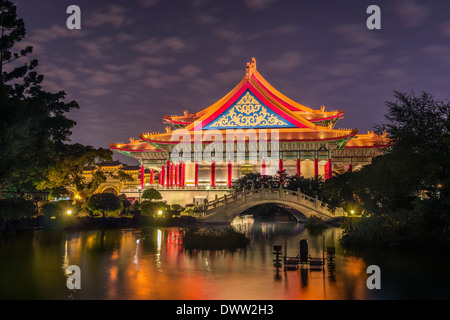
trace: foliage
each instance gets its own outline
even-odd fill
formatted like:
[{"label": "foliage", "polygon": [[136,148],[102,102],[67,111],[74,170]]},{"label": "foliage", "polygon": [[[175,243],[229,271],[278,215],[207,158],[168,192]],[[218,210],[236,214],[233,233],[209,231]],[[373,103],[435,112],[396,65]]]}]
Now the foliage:
[{"label": "foliage", "polygon": [[307,195],[311,197],[315,197],[317,195],[321,194],[323,187],[323,182],[321,179],[311,178],[299,177],[296,175],[286,175],[285,181],[287,189],[295,191],[299,189],[302,193]]},{"label": "foliage", "polygon": [[181,205],[177,204],[173,204],[171,205],[170,206],[170,210],[176,212],[180,212],[184,209],[183,208]]},{"label": "foliage", "polygon": [[[354,201],[372,215],[347,224],[344,229],[343,243],[415,243],[431,241],[435,244],[450,245],[450,203],[449,190],[450,174],[448,165],[450,161],[449,124],[450,104],[446,101],[436,99],[430,94],[425,92],[418,96],[411,94],[395,92],[395,101],[387,103],[389,111],[386,117],[386,123],[378,126],[378,131],[387,131],[392,143],[388,153],[373,159],[372,163],[361,170],[341,178],[352,188]],[[335,180],[329,182],[335,185]]]},{"label": "foliage", "polygon": [[165,202],[159,201],[143,201],[140,205],[140,210],[142,215],[145,216],[156,216],[159,210],[161,210],[164,212],[167,208],[167,206]]},{"label": "foliage", "polygon": [[308,217],[307,221],[305,224],[305,228],[312,230],[319,230],[328,228],[328,226],[324,220],[319,217],[313,216],[309,216],[311,217]]},{"label": "foliage", "polygon": [[134,180],[134,178],[129,174],[121,170],[119,170],[117,175],[117,179],[122,182],[133,182]]},{"label": "foliage", "polygon": [[279,177],[266,175],[263,176],[259,173],[250,173],[233,182],[233,188],[237,191],[241,191],[244,189],[249,189],[253,187],[259,190],[262,186],[266,187],[270,186],[275,188],[279,188]]},{"label": "foliage", "polygon": [[48,217],[57,217],[55,218],[62,217],[66,215],[67,215],[68,210],[70,210],[72,216],[77,216],[82,206],[78,205],[74,205],[71,200],[67,201],[61,200],[63,201],[52,202],[48,202],[42,205],[41,212],[43,214]]},{"label": "foliage", "polygon": [[198,214],[199,210],[198,206],[186,206],[183,211],[181,211],[180,215],[185,215],[192,216],[196,214]]},{"label": "foliage", "polygon": [[4,66],[20,58],[32,53],[33,49],[30,45],[20,50],[15,51],[13,48],[16,43],[22,41],[26,34],[25,25],[23,19],[19,19],[17,16],[16,7],[11,1],[5,0],[0,0],[0,27],[1,31],[0,46],[0,85],[12,79],[20,77],[28,71],[34,69],[35,63],[16,68],[8,72],[4,72]]},{"label": "foliage", "polygon": [[[66,94],[63,90],[55,93],[45,91],[42,87],[44,76],[37,73],[38,61],[32,60],[23,64],[18,64],[18,59],[24,59],[33,52],[33,48],[29,46],[24,47],[19,43],[24,40],[26,33],[24,21],[17,17],[16,8],[10,0],[0,0],[0,115],[0,188],[12,191],[30,191],[47,189],[55,195],[67,194],[70,182],[84,190],[94,186],[80,182],[81,171],[84,165],[92,164],[92,157],[104,160],[111,159],[111,151],[104,149],[95,150],[91,147],[77,144],[67,145],[71,132],[76,122],[67,118],[65,114],[80,107],[75,101],[65,102]],[[93,192],[86,192],[87,196]]]},{"label": "foliage", "polygon": [[35,205],[33,201],[27,200],[21,197],[16,197],[12,198],[0,199],[0,217],[7,220],[10,219],[18,219],[28,217],[30,217],[36,213],[36,209]]},{"label": "foliage", "polygon": [[[84,199],[88,198],[97,188],[102,182],[106,181],[106,176],[101,172],[95,169],[101,161],[107,161],[112,160],[112,151],[102,148],[96,149],[91,146],[86,146],[79,144],[73,144],[71,145],[65,145],[61,147],[59,153],[54,157],[55,162],[53,166],[49,168],[46,175],[36,186],[38,190],[50,190],[54,196],[67,195],[71,187],[75,187],[76,191]],[[86,180],[83,175],[84,168],[92,168],[94,172],[92,179]]]},{"label": "foliage", "polygon": [[76,102],[64,102],[66,93],[62,91],[55,93],[46,92],[42,87],[43,76],[38,74],[35,69],[38,65],[37,59],[19,66],[13,62],[32,53],[32,47],[28,46],[24,49],[14,50],[17,44],[24,39],[26,32],[23,20],[17,18],[16,7],[9,0],[0,0],[0,26],[1,30],[0,53],[0,114],[2,115],[0,125],[0,185],[4,188],[11,185],[18,189],[32,190],[37,181],[41,178],[53,163],[53,158],[60,148],[68,139],[75,122],[64,115],[71,110],[79,107]]},{"label": "foliage", "polygon": [[131,203],[127,198],[125,194],[121,194],[120,196],[119,194],[119,198],[122,203],[123,207],[123,210],[121,214],[122,216],[129,215],[132,207]]},{"label": "foliage", "polygon": [[146,199],[151,201],[154,200],[161,200],[162,198],[160,192],[153,188],[149,188],[149,189],[144,190],[142,194],[142,199]]},{"label": "foliage", "polygon": [[336,176],[324,182],[322,187],[322,191],[320,195],[321,200],[327,203],[332,210],[338,207],[347,208],[351,206],[354,202],[353,193],[353,186],[351,178],[353,174],[348,172],[341,175]]},{"label": "foliage", "polygon": [[386,103],[389,110],[384,124],[378,126],[378,131],[387,131],[392,141],[392,151],[385,156],[393,165],[398,174],[394,177],[401,183],[405,194],[415,195],[418,190],[425,190],[431,195],[435,195],[437,191],[436,186],[449,177],[448,167],[450,151],[448,140],[450,132],[449,123],[450,105],[448,101],[434,98],[431,94],[423,92],[419,95],[402,93],[395,91],[396,101]]},{"label": "foliage", "polygon": [[109,193],[99,193],[91,196],[87,202],[87,208],[96,215],[100,215],[103,217],[118,217],[123,210],[123,206],[122,202],[119,197],[113,194]]},{"label": "foliage", "polygon": [[301,192],[309,196],[314,197],[321,192],[323,183],[321,179],[299,177],[296,175],[288,175],[284,169],[282,172],[278,172],[275,176],[267,175],[262,176],[260,173],[250,173],[239,179],[234,182],[233,187],[236,191],[241,191],[244,189],[249,189],[253,188],[258,189],[262,187],[280,188],[280,174],[282,179],[284,188],[295,191],[300,188]]}]

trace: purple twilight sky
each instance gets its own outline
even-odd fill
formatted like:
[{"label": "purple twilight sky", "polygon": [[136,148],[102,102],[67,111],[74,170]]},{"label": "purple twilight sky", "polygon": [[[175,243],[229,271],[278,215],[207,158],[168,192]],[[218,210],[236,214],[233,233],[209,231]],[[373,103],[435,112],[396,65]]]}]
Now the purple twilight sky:
[{"label": "purple twilight sky", "polygon": [[[362,133],[373,129],[374,124],[382,122],[386,112],[385,101],[393,99],[393,90],[421,92],[427,91],[442,99],[450,98],[450,1],[384,0],[376,1],[354,0],[333,1],[329,0],[132,0],[126,1],[84,0],[17,0],[18,15],[25,20],[28,35],[21,45],[32,45],[35,51],[30,57],[40,61],[38,71],[45,76],[45,88],[51,91],[64,89],[69,100],[76,100],[81,107],[67,116],[77,121],[71,141],[106,148],[110,142],[126,142],[144,132],[165,131],[162,117],[166,114],[182,114],[185,109],[194,112],[204,109],[228,93],[244,76],[246,62],[255,56],[259,72],[277,89],[295,101],[314,108],[324,105],[327,110],[345,110],[345,118],[336,124],[338,128],[357,128]],[[369,30],[366,25],[368,6],[373,4],[381,7],[381,30]],[[67,30],[68,5],[78,5],[81,10],[81,30]],[[115,154],[115,159],[135,165],[133,159]]]}]

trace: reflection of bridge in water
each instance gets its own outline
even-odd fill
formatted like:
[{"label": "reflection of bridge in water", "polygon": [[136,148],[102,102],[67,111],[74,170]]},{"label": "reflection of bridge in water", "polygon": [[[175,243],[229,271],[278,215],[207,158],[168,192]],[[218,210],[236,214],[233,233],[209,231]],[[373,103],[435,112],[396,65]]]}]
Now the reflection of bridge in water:
[{"label": "reflection of bridge in water", "polygon": [[[241,213],[250,208],[261,204],[265,204],[269,203],[286,205],[294,209],[307,217],[314,215],[326,220],[345,215],[342,208],[337,208],[333,212],[327,204],[315,198],[310,197],[300,192],[300,190],[295,191],[287,190],[282,188],[276,189],[270,187],[258,189],[252,188],[230,194],[225,194],[224,196],[205,203],[201,209],[202,213],[201,219],[206,222],[230,222]],[[293,210],[290,212],[300,221],[301,216]]]}]

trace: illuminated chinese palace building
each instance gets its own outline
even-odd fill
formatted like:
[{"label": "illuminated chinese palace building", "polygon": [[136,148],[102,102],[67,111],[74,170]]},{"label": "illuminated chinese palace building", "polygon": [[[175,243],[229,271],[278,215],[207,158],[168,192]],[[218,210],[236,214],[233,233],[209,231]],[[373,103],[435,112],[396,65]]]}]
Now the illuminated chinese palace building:
[{"label": "illuminated chinese palace building", "polygon": [[[233,181],[242,177],[249,173],[273,174],[285,170],[286,174],[329,179],[333,173],[341,173],[358,169],[372,162],[373,158],[382,153],[387,143],[386,136],[373,133],[359,134],[357,129],[335,129],[336,124],[344,115],[344,111],[326,111],[324,105],[318,109],[313,109],[296,102],[285,96],[269,84],[256,68],[256,62],[254,58],[246,66],[245,75],[235,88],[215,103],[203,110],[193,113],[186,111],[181,115],[163,116],[163,122],[168,125],[164,133],[141,133],[138,139],[130,139],[130,143],[112,143],[109,148],[138,160],[141,168],[140,180],[141,188],[149,185],[166,189],[219,188],[231,187]],[[209,147],[212,151],[213,157],[200,157]],[[226,139],[230,133],[234,140],[230,142]],[[179,156],[174,158],[175,150]],[[214,141],[214,149],[210,148]],[[216,143],[220,140],[223,144]]]}]

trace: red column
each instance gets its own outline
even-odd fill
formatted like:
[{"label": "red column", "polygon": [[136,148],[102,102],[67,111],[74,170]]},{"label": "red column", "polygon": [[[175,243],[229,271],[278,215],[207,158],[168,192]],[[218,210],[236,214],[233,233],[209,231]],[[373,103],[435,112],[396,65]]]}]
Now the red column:
[{"label": "red column", "polygon": [[301,160],[299,159],[297,159],[297,177],[300,177],[301,175]]},{"label": "red column", "polygon": [[351,162],[348,166],[348,172],[352,172],[352,165]]},{"label": "red column", "polygon": [[178,167],[177,163],[174,167],[174,172],[175,170],[174,175],[175,175],[174,180],[175,187],[178,187]]},{"label": "red column", "polygon": [[166,169],[167,173],[166,182],[166,187],[170,187],[170,161],[167,161],[167,165]]},{"label": "red column", "polygon": [[279,161],[279,167],[280,177],[280,181],[281,183],[283,179],[282,177],[282,173],[281,173],[283,170],[283,159],[280,158]]},{"label": "red column", "polygon": [[151,169],[150,178],[150,184],[153,185],[154,183],[154,169]]},{"label": "red column", "polygon": [[228,163],[228,178],[227,176],[228,187],[231,187],[232,183],[232,164],[230,160]]},{"label": "red column", "polygon": [[263,177],[266,175],[266,166],[265,159],[262,159],[262,165],[261,163],[262,169],[262,173],[261,173]]},{"label": "red column", "polygon": [[160,182],[162,187],[164,188],[165,178],[165,168],[163,165],[160,173]]},{"label": "red column", "polygon": [[186,172],[185,167],[185,163],[183,163],[182,166],[182,186],[184,189],[185,185],[185,170]]},{"label": "red column", "polygon": [[324,178],[325,181],[329,179],[329,162],[327,162],[324,167],[325,171],[324,169],[325,173]]},{"label": "red column", "polygon": [[174,168],[173,161],[170,165],[170,187],[173,188],[174,176]]},{"label": "red column", "polygon": [[215,187],[215,163],[216,162],[212,161],[211,166],[211,187]]},{"label": "red column", "polygon": [[140,185],[142,191],[144,187],[144,170],[145,172],[144,166],[141,166],[141,170]]},{"label": "red column", "polygon": [[315,178],[318,178],[319,174],[318,158],[317,160],[317,157],[314,161],[314,172]]},{"label": "red column", "polygon": [[195,187],[198,187],[198,164],[199,163],[195,162]]},{"label": "red column", "polygon": [[178,183],[179,187],[183,187],[182,172],[182,170],[183,166],[181,161],[178,166]]},{"label": "red column", "polygon": [[332,158],[329,158],[328,165],[328,177],[329,179],[332,178]]}]

